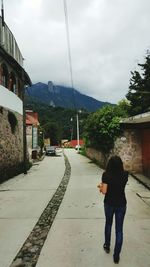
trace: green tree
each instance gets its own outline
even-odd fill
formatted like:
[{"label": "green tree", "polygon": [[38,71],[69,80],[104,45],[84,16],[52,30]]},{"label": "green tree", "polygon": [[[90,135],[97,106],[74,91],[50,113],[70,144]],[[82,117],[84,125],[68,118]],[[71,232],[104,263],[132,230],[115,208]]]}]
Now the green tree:
[{"label": "green tree", "polygon": [[43,125],[45,138],[50,138],[50,141],[51,145],[58,145],[61,139],[61,130],[56,123],[50,122],[46,123],[48,124]]},{"label": "green tree", "polygon": [[129,113],[130,115],[134,115],[150,111],[150,55],[148,51],[146,58],[145,59],[145,63],[143,64],[138,64],[138,65],[141,69],[141,73],[140,73],[137,71],[131,72],[132,78],[131,76],[129,90],[126,96],[127,98],[130,102],[130,106]]},{"label": "green tree", "polygon": [[113,148],[115,139],[119,136],[121,132],[120,127],[119,120],[120,122],[120,117],[117,110],[115,106],[109,106],[109,105],[104,107],[96,112],[92,114],[90,114],[86,121],[84,128],[84,137],[86,145],[86,146],[90,146],[102,151],[102,152],[107,153]]},{"label": "green tree", "polygon": [[126,99],[122,99],[122,100],[118,102],[119,103],[115,106],[114,110],[116,114],[120,117],[123,117],[124,118],[129,116],[130,104],[130,102]]}]

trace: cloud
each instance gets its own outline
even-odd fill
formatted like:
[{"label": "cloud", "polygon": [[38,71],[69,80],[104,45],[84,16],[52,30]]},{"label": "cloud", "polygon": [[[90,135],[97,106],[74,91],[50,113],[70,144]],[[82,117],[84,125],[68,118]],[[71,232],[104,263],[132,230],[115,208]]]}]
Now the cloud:
[{"label": "cloud", "polygon": [[[67,0],[67,5],[69,26],[72,64],[74,85],[80,92],[96,98],[100,100],[115,103],[124,97],[128,90],[130,75],[130,71],[134,70],[137,65],[137,61],[142,62],[146,54],[146,50],[150,47],[150,37],[149,33],[150,17],[150,0],[89,0]],[[12,1],[5,0],[5,15],[7,24],[14,34],[25,60],[24,66],[31,78],[33,83],[40,81],[47,83],[50,79],[57,84],[63,84],[71,86],[70,79],[65,22],[63,0],[19,0],[10,0]]]}]

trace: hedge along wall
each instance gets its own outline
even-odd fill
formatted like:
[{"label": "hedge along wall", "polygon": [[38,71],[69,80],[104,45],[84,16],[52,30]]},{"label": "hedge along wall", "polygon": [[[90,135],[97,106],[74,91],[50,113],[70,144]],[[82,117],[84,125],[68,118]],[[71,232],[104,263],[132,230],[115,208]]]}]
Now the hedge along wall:
[{"label": "hedge along wall", "polygon": [[22,172],[23,160],[23,124],[22,115],[16,112],[11,111],[5,108],[0,106],[0,183],[5,180],[14,176]]},{"label": "hedge along wall", "polygon": [[121,157],[124,163],[124,168],[129,171],[132,172],[142,173],[142,158],[141,143],[141,139],[140,132],[136,130],[125,130],[123,134],[123,138],[119,138],[115,141],[114,148],[108,155],[104,155],[103,153],[92,148],[87,148],[86,151],[88,157],[99,162],[101,167],[104,168],[106,167],[106,164],[109,157],[113,155],[117,155]]}]

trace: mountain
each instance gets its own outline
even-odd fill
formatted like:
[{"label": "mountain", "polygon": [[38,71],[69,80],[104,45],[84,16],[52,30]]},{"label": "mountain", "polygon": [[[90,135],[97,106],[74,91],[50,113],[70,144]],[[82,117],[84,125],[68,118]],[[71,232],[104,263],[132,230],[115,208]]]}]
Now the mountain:
[{"label": "mountain", "polygon": [[81,94],[78,90],[67,87],[58,85],[55,85],[50,81],[49,80],[48,85],[40,82],[32,85],[32,86],[27,88],[25,94],[34,100],[40,102],[42,102],[49,105],[50,106],[57,107],[61,107],[73,109],[85,109],[88,111],[95,111],[100,108],[106,105],[110,104],[111,103],[99,101],[93,98],[83,94]]}]

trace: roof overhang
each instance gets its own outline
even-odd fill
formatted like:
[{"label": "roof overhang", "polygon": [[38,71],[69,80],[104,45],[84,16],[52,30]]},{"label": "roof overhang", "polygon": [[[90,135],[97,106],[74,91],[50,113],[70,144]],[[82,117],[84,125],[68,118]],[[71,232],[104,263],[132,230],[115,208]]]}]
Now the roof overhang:
[{"label": "roof overhang", "polygon": [[0,57],[1,55],[3,59],[4,57],[4,59],[12,68],[13,69],[16,71],[19,77],[24,83],[24,85],[30,85],[30,87],[32,83],[30,78],[29,76],[21,65],[10,55],[4,50],[2,46],[0,46]]},{"label": "roof overhang", "polygon": [[145,112],[147,113],[144,113],[134,116],[128,118],[124,118],[120,120],[120,124],[124,127],[122,128],[150,128],[150,112]]}]

